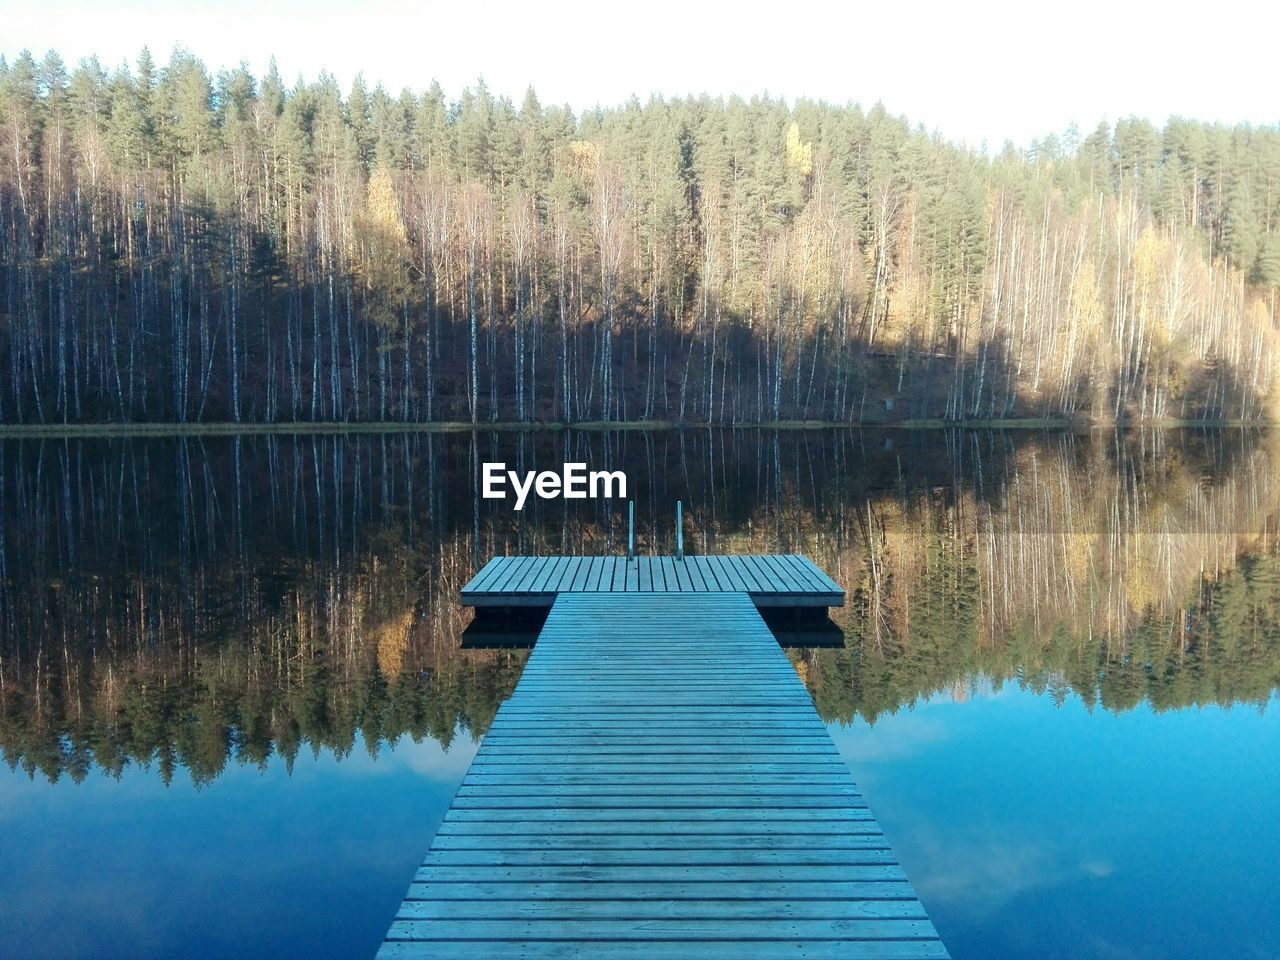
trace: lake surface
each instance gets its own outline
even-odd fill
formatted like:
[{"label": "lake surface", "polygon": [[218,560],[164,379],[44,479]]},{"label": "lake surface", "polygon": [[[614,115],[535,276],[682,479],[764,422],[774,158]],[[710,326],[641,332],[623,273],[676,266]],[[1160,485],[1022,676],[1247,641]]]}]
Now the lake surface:
[{"label": "lake surface", "polygon": [[479,463],[504,460],[512,470],[557,469],[567,460],[628,472],[643,552],[671,552],[674,501],[684,500],[689,552],[805,552],[848,589],[840,646],[787,651],[955,958],[1280,957],[1280,446],[1274,436],[1247,432],[1043,434],[1020,432],[702,430],[294,437],[0,441],[0,892],[0,955],[29,957],[372,956],[490,720],[521,674],[522,649],[461,649],[469,614],[456,605],[457,590],[492,553],[619,552],[625,548],[625,507],[620,501],[531,501],[523,511],[478,496]]}]

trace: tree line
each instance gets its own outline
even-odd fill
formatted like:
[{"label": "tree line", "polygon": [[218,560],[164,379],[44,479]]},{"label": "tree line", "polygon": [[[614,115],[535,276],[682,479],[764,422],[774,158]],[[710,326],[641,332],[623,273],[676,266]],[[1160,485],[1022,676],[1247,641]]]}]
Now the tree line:
[{"label": "tree line", "polygon": [[965,419],[1031,415],[1109,420],[1277,416],[1276,286],[1280,283],[1280,129],[1171,120],[1161,129],[1134,118],[993,153],[960,148],[876,107],[759,98],[640,100],[580,113],[541,104],[531,89],[519,105],[478,83],[452,102],[438,86],[395,94],[357,79],[345,93],[330,76],[288,84],[277,72],[211,71],[180,49],[161,67],[144,49],[135,66],[108,69],[92,58],[69,70],[55,53],[0,65],[0,421],[670,421],[871,420],[905,415]]}]

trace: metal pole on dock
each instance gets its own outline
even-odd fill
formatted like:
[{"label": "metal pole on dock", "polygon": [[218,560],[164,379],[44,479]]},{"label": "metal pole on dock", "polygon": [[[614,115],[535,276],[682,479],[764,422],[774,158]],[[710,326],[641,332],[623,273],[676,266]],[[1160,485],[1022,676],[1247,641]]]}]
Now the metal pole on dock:
[{"label": "metal pole on dock", "polygon": [[634,501],[628,501],[628,522],[627,545],[627,560],[633,559],[635,555],[634,542]]},{"label": "metal pole on dock", "polygon": [[676,559],[683,560],[683,539],[682,516],[682,502],[677,500],[676,509]]}]

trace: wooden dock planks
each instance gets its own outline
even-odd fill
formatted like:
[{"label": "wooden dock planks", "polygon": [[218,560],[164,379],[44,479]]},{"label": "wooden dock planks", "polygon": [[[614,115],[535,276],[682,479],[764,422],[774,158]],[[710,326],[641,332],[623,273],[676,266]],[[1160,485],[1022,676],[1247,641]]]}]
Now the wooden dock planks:
[{"label": "wooden dock planks", "polygon": [[568,592],[605,593],[643,593],[656,592],[695,593],[733,591],[745,591],[758,606],[844,606],[844,591],[806,557],[795,555],[762,556],[635,557],[494,557],[460,591],[464,606],[551,606],[558,594]]},{"label": "wooden dock planks", "polygon": [[500,708],[388,931],[379,958],[687,958],[693,960],[772,958],[940,958],[948,955],[814,709],[807,692],[745,592],[569,592],[558,596],[512,697]]}]

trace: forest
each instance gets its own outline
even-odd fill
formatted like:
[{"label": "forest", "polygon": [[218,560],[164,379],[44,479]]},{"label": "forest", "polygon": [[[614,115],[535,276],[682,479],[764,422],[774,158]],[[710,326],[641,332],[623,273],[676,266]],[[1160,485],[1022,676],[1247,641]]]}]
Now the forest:
[{"label": "forest", "polygon": [[0,63],[0,424],[365,422],[566,423],[629,421],[692,423],[1038,419],[1101,423],[1280,419],[1280,339],[1275,312],[1280,273],[1280,129],[1170,119],[1162,128],[1138,118],[1047,136],[1024,148],[975,149],[953,144],[881,108],[762,97],[653,99],[586,111],[493,95],[481,81],[451,100],[438,85],[395,93],[357,80],[345,91],[328,75],[288,83],[273,67],[259,78],[244,67],[215,73],[180,49],[161,65],[144,49],[134,65],[66,64],[54,53]]}]

